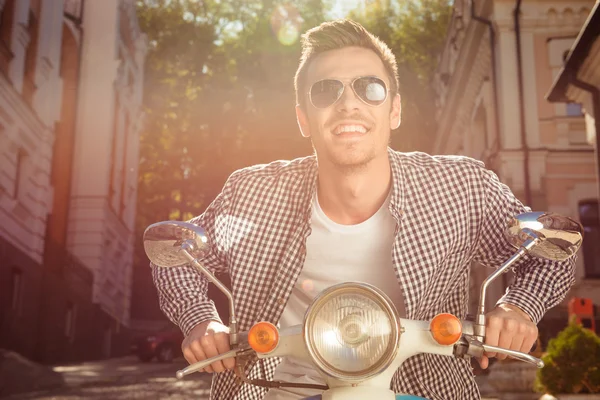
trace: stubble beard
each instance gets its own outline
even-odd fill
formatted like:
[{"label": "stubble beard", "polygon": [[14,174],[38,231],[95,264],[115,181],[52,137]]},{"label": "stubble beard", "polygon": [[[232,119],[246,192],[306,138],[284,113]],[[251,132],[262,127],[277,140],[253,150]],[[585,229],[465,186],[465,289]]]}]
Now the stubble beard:
[{"label": "stubble beard", "polygon": [[[326,155],[322,156],[322,158],[327,158],[328,164],[343,175],[348,176],[356,174],[364,171],[375,157],[374,149],[361,149],[360,146],[350,145],[344,149],[326,150]],[[319,158],[316,149],[313,144],[313,147],[318,160]]]}]

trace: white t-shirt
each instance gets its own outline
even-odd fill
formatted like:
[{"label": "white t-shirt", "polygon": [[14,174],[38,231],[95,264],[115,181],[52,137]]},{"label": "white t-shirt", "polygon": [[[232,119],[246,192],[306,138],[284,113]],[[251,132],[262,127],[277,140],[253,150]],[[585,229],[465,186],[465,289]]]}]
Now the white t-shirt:
[{"label": "white t-shirt", "polygon": [[[305,311],[316,295],[326,288],[339,283],[351,281],[369,283],[384,291],[396,306],[401,317],[404,313],[403,297],[392,263],[392,249],[396,223],[389,211],[389,197],[382,206],[371,218],[357,225],[340,225],[330,220],[322,210],[315,194],[313,201],[311,221],[312,233],[307,239],[306,248],[306,259],[302,270],[280,319],[280,327],[284,328],[302,323]],[[275,370],[274,380],[303,383],[326,384],[313,365],[291,357],[285,357]],[[264,400],[293,400],[318,394],[318,390],[295,388],[270,389]]]}]

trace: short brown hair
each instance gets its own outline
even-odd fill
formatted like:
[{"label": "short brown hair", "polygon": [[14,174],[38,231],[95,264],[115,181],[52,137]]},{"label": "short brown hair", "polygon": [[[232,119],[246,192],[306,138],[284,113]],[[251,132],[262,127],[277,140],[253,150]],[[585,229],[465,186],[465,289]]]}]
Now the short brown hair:
[{"label": "short brown hair", "polygon": [[399,90],[397,62],[394,55],[388,46],[377,37],[369,32],[359,23],[346,19],[325,22],[309,30],[302,35],[302,53],[299,66],[295,76],[294,83],[296,94],[296,103],[305,106],[303,94],[306,83],[306,75],[308,67],[313,58],[324,52],[354,46],[369,49],[375,52],[382,61],[387,72],[390,82],[390,97],[395,96]]}]

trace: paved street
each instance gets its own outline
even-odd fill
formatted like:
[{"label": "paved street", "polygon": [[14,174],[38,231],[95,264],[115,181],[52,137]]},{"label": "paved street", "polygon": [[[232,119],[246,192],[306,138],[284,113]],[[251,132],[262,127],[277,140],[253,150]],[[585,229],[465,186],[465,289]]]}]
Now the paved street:
[{"label": "paved street", "polygon": [[[69,400],[92,399],[159,399],[180,400],[193,398],[199,400],[208,399],[210,387],[210,374],[193,374],[180,381],[175,378],[175,372],[188,364],[181,358],[170,364],[163,364],[155,362],[147,363],[140,363],[134,356],[94,362],[89,362],[75,365],[53,367],[54,371],[61,373],[66,384],[63,388],[15,395],[2,398],[8,400],[26,399],[34,400]],[[484,379],[477,379],[480,387],[484,393],[490,389]],[[490,396],[483,400],[498,400]]]},{"label": "paved street", "polygon": [[193,374],[180,381],[175,378],[175,372],[188,364],[182,359],[176,360],[173,364],[147,363],[141,363],[134,357],[126,357],[98,362],[91,362],[70,366],[55,367],[54,370],[62,374],[67,385],[63,388],[45,391],[15,395],[4,398],[8,400],[24,399],[57,400],[101,399],[164,399],[175,400],[192,398],[197,399],[207,399],[210,388],[210,376],[206,374]]}]

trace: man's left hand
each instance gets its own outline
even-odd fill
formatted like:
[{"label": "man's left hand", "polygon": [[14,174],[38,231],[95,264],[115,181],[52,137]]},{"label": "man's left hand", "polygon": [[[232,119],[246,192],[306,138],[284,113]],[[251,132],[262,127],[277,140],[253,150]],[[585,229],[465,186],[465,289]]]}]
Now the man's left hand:
[{"label": "man's left hand", "polygon": [[[537,327],[526,313],[516,306],[508,304],[502,304],[497,306],[490,312],[486,314],[486,331],[485,344],[522,352],[529,353],[538,336],[538,331]],[[479,362],[482,369],[486,369],[489,364],[489,358],[506,359],[506,355],[493,352],[488,353],[486,352]]]}]

